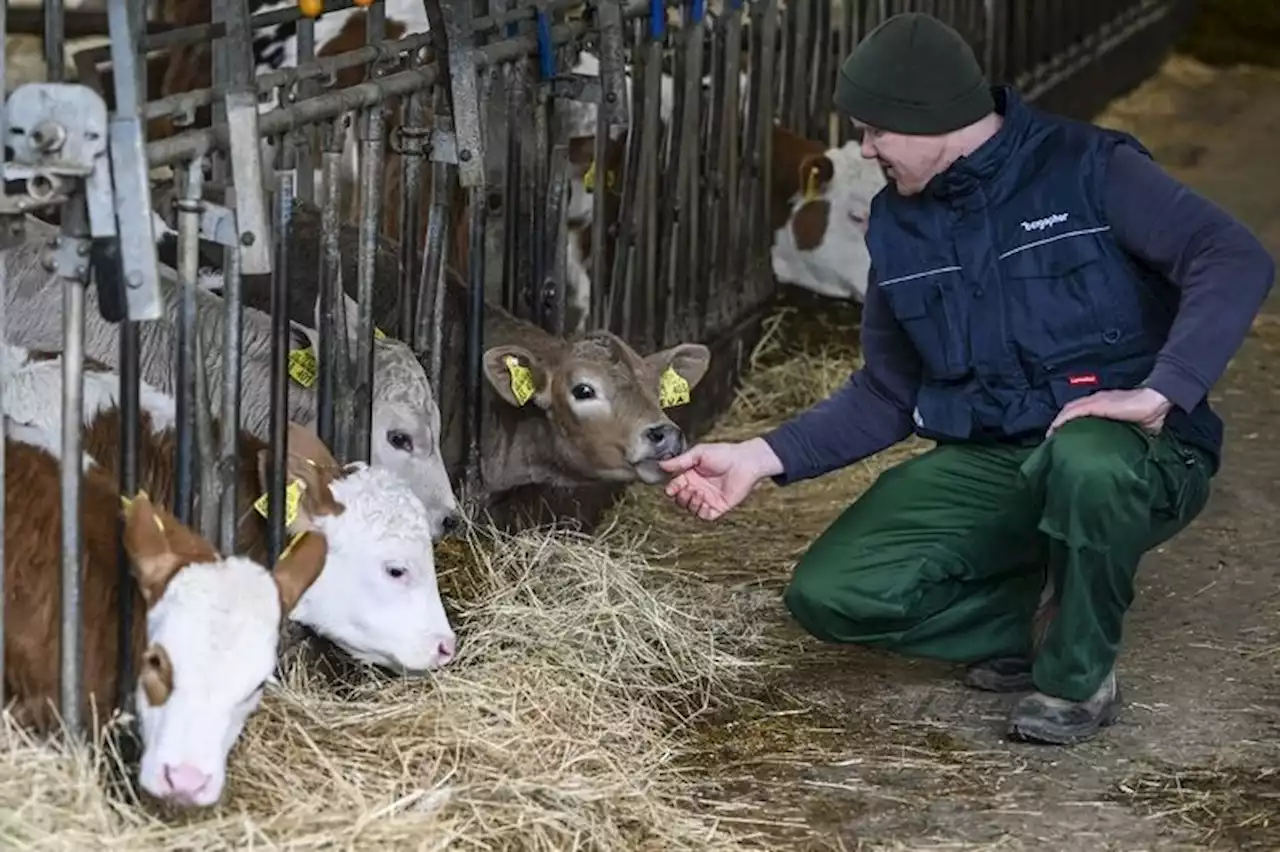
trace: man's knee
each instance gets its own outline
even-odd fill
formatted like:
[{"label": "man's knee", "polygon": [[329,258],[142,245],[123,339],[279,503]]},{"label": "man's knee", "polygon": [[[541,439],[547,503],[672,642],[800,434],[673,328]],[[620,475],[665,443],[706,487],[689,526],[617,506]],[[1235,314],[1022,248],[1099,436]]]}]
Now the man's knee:
[{"label": "man's knee", "polygon": [[1116,489],[1134,486],[1139,480],[1136,463],[1145,452],[1144,440],[1130,424],[1096,417],[1084,417],[1067,422],[1055,432],[1025,466],[1038,485],[1057,495],[1072,495],[1073,499],[1100,503],[1107,502]]},{"label": "man's knee", "polygon": [[840,641],[852,622],[850,616],[838,602],[842,599],[832,587],[832,579],[830,569],[806,556],[797,565],[783,595],[784,604],[800,627],[820,640],[830,642]]}]

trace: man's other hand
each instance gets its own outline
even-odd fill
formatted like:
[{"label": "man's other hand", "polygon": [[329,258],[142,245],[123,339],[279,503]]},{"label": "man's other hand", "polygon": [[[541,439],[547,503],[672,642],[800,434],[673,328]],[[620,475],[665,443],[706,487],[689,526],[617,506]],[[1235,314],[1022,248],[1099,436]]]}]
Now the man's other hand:
[{"label": "man's other hand", "polygon": [[1064,406],[1048,429],[1047,436],[1051,435],[1064,424],[1076,418],[1090,416],[1133,423],[1150,433],[1157,434],[1162,430],[1165,419],[1172,406],[1171,402],[1159,392],[1148,387],[1129,390],[1116,390],[1100,391],[1073,401]]}]

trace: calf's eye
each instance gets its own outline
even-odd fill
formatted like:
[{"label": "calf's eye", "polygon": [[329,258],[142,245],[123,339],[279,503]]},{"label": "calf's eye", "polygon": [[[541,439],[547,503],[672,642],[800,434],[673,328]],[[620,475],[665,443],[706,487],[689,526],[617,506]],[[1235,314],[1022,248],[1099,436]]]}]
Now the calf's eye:
[{"label": "calf's eye", "polygon": [[402,566],[396,565],[389,565],[384,568],[387,574],[392,580],[398,580],[407,576],[407,569]]},{"label": "calf's eye", "polygon": [[412,452],[413,448],[413,440],[408,434],[402,431],[393,429],[387,432],[387,439],[390,445],[395,449],[406,452]]},{"label": "calf's eye", "polygon": [[581,401],[591,399],[595,397],[596,393],[593,387],[585,383],[579,383],[572,388],[571,392],[574,399]]}]

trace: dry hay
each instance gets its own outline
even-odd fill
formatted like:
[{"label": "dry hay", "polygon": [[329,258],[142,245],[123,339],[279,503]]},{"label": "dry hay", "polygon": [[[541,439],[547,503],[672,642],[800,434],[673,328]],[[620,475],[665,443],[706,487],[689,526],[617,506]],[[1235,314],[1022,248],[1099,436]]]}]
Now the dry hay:
[{"label": "dry hay", "polygon": [[1280,849],[1280,769],[1269,767],[1244,768],[1220,766],[1201,768],[1152,768],[1127,778],[1119,784],[1112,798],[1130,805],[1148,818],[1173,820],[1191,832],[1198,843],[1208,848],[1225,848],[1271,850]]},{"label": "dry hay", "polygon": [[676,771],[683,726],[722,703],[749,665],[734,653],[760,638],[726,596],[655,566],[637,554],[637,543],[619,534],[589,537],[561,528],[486,539],[473,528],[469,543],[441,555],[443,582],[465,593],[454,599],[461,643],[458,661],[426,682],[391,679],[368,672],[343,686],[341,697],[297,662],[287,664],[280,689],[271,689],[232,755],[225,803],[215,810],[166,820],[155,811],[104,791],[103,777],[111,761],[101,748],[62,749],[29,740],[10,724],[0,731],[0,845],[7,849],[224,849],[260,844],[282,849],[651,849],[658,850],[742,848],[716,821],[692,811],[691,784]]}]

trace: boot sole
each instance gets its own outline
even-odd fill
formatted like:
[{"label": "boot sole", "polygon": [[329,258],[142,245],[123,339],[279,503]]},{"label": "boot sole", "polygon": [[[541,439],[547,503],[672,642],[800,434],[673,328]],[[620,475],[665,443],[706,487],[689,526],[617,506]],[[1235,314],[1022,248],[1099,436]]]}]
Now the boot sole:
[{"label": "boot sole", "polygon": [[1116,698],[1104,711],[1101,717],[1094,723],[1067,727],[1044,724],[1044,720],[1035,720],[1019,723],[1010,723],[1007,734],[1010,739],[1024,742],[1064,746],[1073,745],[1090,739],[1102,730],[1116,724],[1120,717],[1122,708],[1121,698],[1118,693]]}]

